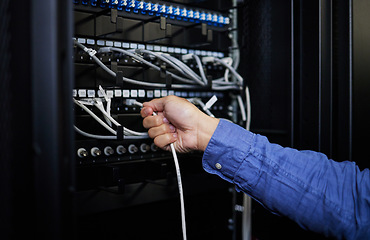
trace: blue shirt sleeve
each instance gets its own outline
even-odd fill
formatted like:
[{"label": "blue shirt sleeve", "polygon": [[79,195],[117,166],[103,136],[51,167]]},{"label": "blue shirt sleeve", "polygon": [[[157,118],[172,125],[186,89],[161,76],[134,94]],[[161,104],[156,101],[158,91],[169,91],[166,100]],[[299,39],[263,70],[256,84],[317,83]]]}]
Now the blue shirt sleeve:
[{"label": "blue shirt sleeve", "polygon": [[208,173],[216,174],[235,185],[238,191],[242,191],[250,196],[272,212],[288,217],[298,223],[302,228],[340,239],[370,239],[370,172],[367,168],[361,172],[353,162],[336,162],[327,158],[324,154],[312,151],[300,151],[290,148],[284,148],[279,145],[270,143],[266,137],[252,133],[236,125],[225,120],[221,120],[203,155],[203,167]]}]

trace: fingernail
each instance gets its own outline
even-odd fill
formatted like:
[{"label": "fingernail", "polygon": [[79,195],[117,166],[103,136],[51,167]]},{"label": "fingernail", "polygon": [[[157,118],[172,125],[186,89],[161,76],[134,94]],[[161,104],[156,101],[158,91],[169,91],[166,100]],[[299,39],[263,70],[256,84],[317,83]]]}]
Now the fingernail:
[{"label": "fingernail", "polygon": [[173,133],[173,137],[176,138],[177,138],[177,133]]},{"label": "fingernail", "polygon": [[165,123],[169,123],[169,121],[165,118],[163,118],[163,122]]},{"label": "fingernail", "polygon": [[145,109],[143,109],[143,112],[145,116],[148,116],[148,111]]},{"label": "fingernail", "polygon": [[171,132],[175,132],[175,127],[174,126],[170,124],[169,127]]}]

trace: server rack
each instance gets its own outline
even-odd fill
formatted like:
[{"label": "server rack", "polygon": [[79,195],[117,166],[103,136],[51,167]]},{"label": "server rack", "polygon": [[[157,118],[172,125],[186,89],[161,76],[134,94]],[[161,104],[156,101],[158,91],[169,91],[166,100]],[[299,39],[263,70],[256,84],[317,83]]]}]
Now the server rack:
[{"label": "server rack", "polygon": [[[368,161],[364,159],[366,149],[362,140],[370,133],[366,122],[369,112],[366,108],[369,102],[367,78],[370,74],[366,65],[369,61],[368,31],[366,25],[368,18],[365,13],[370,7],[366,1],[276,1],[240,1],[238,9],[238,21],[239,45],[242,52],[241,64],[247,67],[239,69],[250,85],[253,111],[252,131],[267,135],[271,141],[298,148],[318,150],[337,160],[354,160],[363,168],[368,167]],[[1,146],[2,238],[7,239],[16,239],[23,233],[19,228],[26,229],[34,238],[55,239],[68,239],[100,236],[113,239],[124,235],[120,223],[112,221],[100,226],[100,233],[115,229],[111,235],[92,235],[97,230],[88,224],[103,224],[100,217],[120,217],[128,212],[132,216],[136,216],[138,211],[146,211],[137,207],[90,216],[80,219],[74,200],[79,198],[74,176],[76,169],[72,122],[72,104],[68,98],[72,97],[73,61],[67,56],[72,56],[73,18],[73,4],[62,1],[21,1],[13,2],[4,0],[1,4],[1,51],[1,109],[8,114],[1,114]],[[280,236],[290,239],[320,237],[301,230],[293,223],[272,215],[253,203],[253,236],[263,239],[270,239]],[[167,202],[151,205],[158,212],[145,219],[149,230],[156,231],[149,223],[158,221],[156,217],[162,213],[159,209],[171,204]],[[208,208],[214,198],[189,200]],[[212,226],[207,224],[204,236],[214,234]],[[216,213],[210,210],[206,214],[192,213],[198,217]],[[229,211],[224,211],[223,219],[229,219]],[[228,205],[230,196],[220,201]],[[266,117],[266,109],[272,109],[270,116]],[[120,198],[115,195],[110,203]],[[42,89],[44,83],[51,88]],[[49,110],[52,116],[43,114]],[[206,177],[210,182],[218,180]],[[99,203],[108,202],[107,197]],[[20,55],[21,62],[15,61]],[[229,223],[222,222],[223,227]],[[188,1],[175,2],[181,4]],[[33,106],[25,104],[32,102]]]}]

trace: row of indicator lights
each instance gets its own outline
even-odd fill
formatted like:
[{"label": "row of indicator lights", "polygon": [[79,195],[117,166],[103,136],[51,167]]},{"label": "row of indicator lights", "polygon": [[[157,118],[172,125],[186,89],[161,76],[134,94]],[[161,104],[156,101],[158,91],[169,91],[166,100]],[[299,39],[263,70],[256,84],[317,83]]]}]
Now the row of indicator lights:
[{"label": "row of indicator lights", "polygon": [[[81,3],[81,4],[86,5],[99,6],[103,8],[114,8],[118,10],[124,10],[128,12],[132,12],[136,13],[147,14],[151,16],[163,16],[168,18],[173,19],[198,23],[205,22],[211,25],[222,26],[230,24],[230,18],[224,16],[220,14],[189,9],[183,8],[176,6],[154,3],[135,0],[81,0]],[[73,0],[74,4],[78,4],[80,0]]]}]

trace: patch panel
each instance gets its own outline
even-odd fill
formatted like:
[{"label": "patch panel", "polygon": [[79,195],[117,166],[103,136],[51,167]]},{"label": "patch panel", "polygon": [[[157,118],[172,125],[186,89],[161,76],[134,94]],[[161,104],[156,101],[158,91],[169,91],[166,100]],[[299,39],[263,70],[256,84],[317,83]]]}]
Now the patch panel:
[{"label": "patch panel", "polygon": [[124,11],[130,13],[152,16],[162,16],[171,19],[184,22],[199,23],[204,23],[218,27],[222,27],[230,25],[230,18],[221,13],[217,12],[212,12],[204,10],[198,9],[189,9],[185,7],[169,5],[164,3],[155,3],[143,1],[131,0],[99,0],[101,1],[94,0],[88,1],[90,0],[74,0],[73,3],[77,5],[78,4],[85,6],[89,5],[95,7],[105,8],[116,9],[120,11]]},{"label": "patch panel", "polygon": [[114,47],[126,49],[144,49],[156,52],[162,52],[172,54],[195,54],[199,56],[207,57],[209,56],[221,58],[225,58],[225,53],[216,51],[210,51],[195,49],[188,49],[186,48],[157,45],[147,44],[143,44],[131,42],[124,42],[108,40],[104,40],[102,39],[98,40],[82,38],[76,38],[74,39],[80,43],[85,44],[89,46],[106,47]]}]

